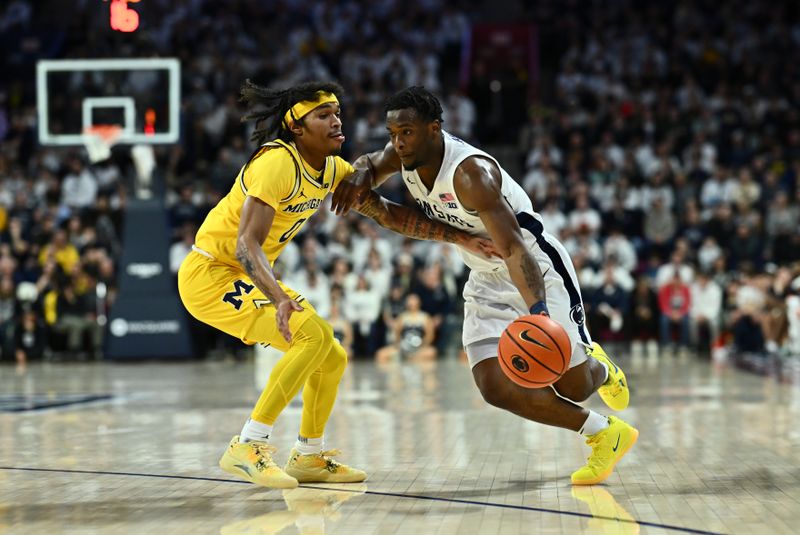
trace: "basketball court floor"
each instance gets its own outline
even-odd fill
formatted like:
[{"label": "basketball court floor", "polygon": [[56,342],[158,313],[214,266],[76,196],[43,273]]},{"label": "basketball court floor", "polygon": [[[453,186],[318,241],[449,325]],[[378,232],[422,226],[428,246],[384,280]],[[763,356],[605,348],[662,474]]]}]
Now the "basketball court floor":
[{"label": "basketball court floor", "polygon": [[[342,460],[369,471],[369,481],[358,485],[307,485],[291,491],[268,490],[235,480],[217,467],[218,457],[248,415],[268,368],[263,362],[168,364],[34,364],[21,374],[11,366],[0,367],[0,533],[97,533],[343,534],[688,533],[796,533],[800,509],[800,388],[692,358],[621,358],[632,387],[632,406],[621,415],[640,429],[640,440],[603,486],[572,488],[569,473],[582,464],[589,449],[575,433],[530,423],[484,404],[466,367],[452,359],[426,366],[402,364],[383,367],[356,361],[345,377],[327,435],[328,445],[343,450]],[[284,461],[299,426],[300,408],[294,401],[275,426],[279,463]],[[589,406],[604,409],[596,395]]]}]

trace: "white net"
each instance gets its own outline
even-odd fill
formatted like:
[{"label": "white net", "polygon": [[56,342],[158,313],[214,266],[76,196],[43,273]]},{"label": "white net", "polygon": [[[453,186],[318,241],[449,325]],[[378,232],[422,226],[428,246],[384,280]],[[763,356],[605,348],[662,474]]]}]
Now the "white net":
[{"label": "white net", "polygon": [[91,163],[97,163],[111,158],[111,147],[116,143],[120,136],[122,130],[120,126],[116,125],[96,125],[88,128],[84,131],[83,138],[83,144],[87,151],[88,157]]}]

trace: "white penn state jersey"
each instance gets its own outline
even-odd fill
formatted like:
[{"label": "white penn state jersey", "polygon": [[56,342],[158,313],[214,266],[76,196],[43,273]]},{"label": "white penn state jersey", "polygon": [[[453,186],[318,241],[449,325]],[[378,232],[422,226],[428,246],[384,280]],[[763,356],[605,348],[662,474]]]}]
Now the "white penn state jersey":
[{"label": "white penn state jersey", "polygon": [[[416,171],[401,170],[403,181],[418,205],[429,218],[440,221],[474,235],[490,238],[486,228],[477,212],[467,211],[460,202],[455,192],[454,183],[454,175],[457,167],[468,157],[477,156],[490,160],[498,166],[502,179],[501,192],[516,215],[526,241],[533,249],[536,242],[536,236],[544,233],[541,217],[534,211],[529,197],[522,188],[499,164],[495,158],[443,130],[444,154],[442,163],[432,189],[429,192]],[[506,269],[504,261],[498,258],[488,259],[463,248],[459,247],[460,253],[466,265],[471,269],[477,271],[498,271]]]}]

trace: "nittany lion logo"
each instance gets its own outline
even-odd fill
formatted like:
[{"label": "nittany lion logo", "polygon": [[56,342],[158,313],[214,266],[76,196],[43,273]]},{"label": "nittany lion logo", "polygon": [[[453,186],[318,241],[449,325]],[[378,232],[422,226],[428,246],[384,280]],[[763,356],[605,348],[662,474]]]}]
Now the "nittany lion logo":
[{"label": "nittany lion logo", "polygon": [[529,369],[529,365],[522,357],[518,355],[514,355],[511,360],[511,362],[514,368],[523,373],[527,372]]},{"label": "nittany lion logo", "polygon": [[582,304],[576,304],[571,308],[570,313],[570,317],[573,322],[578,325],[582,325],[584,322],[584,312]]}]

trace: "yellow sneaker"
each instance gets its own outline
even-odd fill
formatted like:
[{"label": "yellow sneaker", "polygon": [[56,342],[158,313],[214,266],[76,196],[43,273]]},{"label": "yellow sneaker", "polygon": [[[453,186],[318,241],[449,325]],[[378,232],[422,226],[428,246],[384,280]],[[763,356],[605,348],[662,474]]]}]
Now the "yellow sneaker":
[{"label": "yellow sneaker", "polygon": [[618,411],[624,410],[629,405],[629,391],[626,378],[624,373],[608,356],[602,348],[597,342],[593,342],[593,346],[590,355],[594,358],[605,364],[608,368],[608,377],[605,383],[598,388],[598,393],[606,405],[613,410]]},{"label": "yellow sneaker", "polygon": [[258,485],[271,488],[294,488],[298,486],[298,482],[295,478],[288,475],[273,461],[272,456],[276,451],[275,447],[264,442],[249,442],[243,443],[239,441],[239,436],[234,436],[219,462],[220,467],[227,472],[240,478]]},{"label": "yellow sneaker", "polygon": [[587,460],[587,464],[573,473],[571,477],[572,483],[576,485],[593,485],[604,481],[612,472],[615,465],[635,443],[638,438],[638,431],[627,423],[613,416],[609,416],[609,427],[589,437],[586,442],[593,450]]},{"label": "yellow sneaker", "polygon": [[366,473],[335,461],[332,457],[340,454],[339,450],[330,450],[315,454],[303,455],[292,449],[284,471],[301,483],[347,483],[364,481],[367,477]]}]

